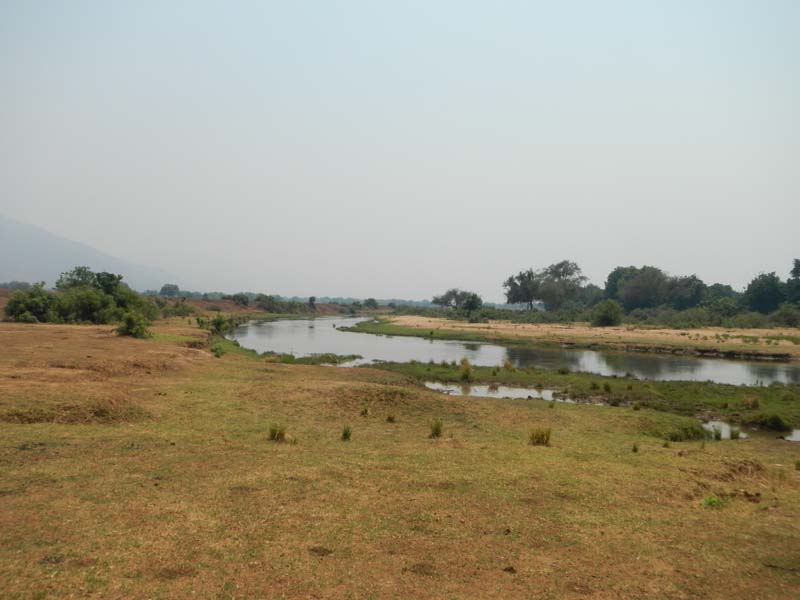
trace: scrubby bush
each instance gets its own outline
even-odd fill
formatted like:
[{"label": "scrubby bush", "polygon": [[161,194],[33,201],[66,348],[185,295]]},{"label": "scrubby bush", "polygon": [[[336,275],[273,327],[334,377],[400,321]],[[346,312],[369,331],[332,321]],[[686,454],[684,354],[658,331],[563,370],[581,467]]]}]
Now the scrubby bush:
[{"label": "scrubby bush", "polygon": [[344,425],[341,435],[341,440],[344,441],[350,441],[351,437],[352,431],[351,427],[346,425],[345,427]]},{"label": "scrubby bush", "polygon": [[148,322],[142,315],[134,312],[125,312],[121,322],[116,331],[118,335],[125,336],[129,336],[137,338],[145,338],[150,336],[150,333],[147,328]]},{"label": "scrubby bush", "polygon": [[430,425],[430,431],[429,438],[435,439],[441,437],[443,430],[443,424],[441,420],[437,418],[432,421]]},{"label": "scrubby bush", "polygon": [[462,381],[468,382],[472,381],[474,376],[473,372],[473,368],[469,360],[465,357],[461,359],[460,366],[460,377]]},{"label": "scrubby bush", "polygon": [[747,422],[762,428],[781,432],[792,431],[792,424],[779,415],[773,414],[764,414],[762,413],[748,419]]},{"label": "scrubby bush", "polygon": [[591,322],[593,326],[600,327],[616,326],[622,322],[623,312],[621,305],[614,300],[604,300],[597,305],[593,310]]},{"label": "scrubby bush", "polygon": [[271,441],[282,442],[286,441],[286,430],[284,426],[277,424],[271,424],[268,433],[268,439]]}]

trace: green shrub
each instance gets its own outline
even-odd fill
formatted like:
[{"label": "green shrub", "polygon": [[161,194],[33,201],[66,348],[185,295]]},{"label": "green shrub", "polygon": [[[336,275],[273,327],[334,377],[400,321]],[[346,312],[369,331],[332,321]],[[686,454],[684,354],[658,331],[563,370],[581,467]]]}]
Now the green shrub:
[{"label": "green shrub", "polygon": [[723,500],[715,495],[710,495],[705,498],[701,501],[702,506],[709,508],[717,508],[723,506]]},{"label": "green shrub", "polygon": [[741,435],[741,431],[737,428],[731,427],[730,434],[730,438],[731,440],[735,440],[740,439]]},{"label": "green shrub", "polygon": [[566,375],[570,373],[570,371],[568,368],[564,367],[560,367],[557,371],[558,374],[562,375]]},{"label": "green shrub", "polygon": [[344,426],[341,434],[341,440],[347,442],[345,441],[350,441],[352,432],[351,428],[349,425],[345,425],[347,426]]},{"label": "green shrub", "polygon": [[748,419],[748,423],[753,424],[759,427],[775,431],[784,432],[792,430],[792,424],[779,415],[773,414],[762,414],[755,415],[755,417]]},{"label": "green shrub", "polygon": [[608,299],[598,304],[593,310],[591,322],[593,326],[600,327],[616,326],[622,322],[623,310],[619,303],[614,300]]},{"label": "green shrub", "polygon": [[271,424],[269,430],[268,435],[268,439],[271,441],[282,442],[286,441],[286,432],[285,427],[278,424]]},{"label": "green shrub", "polygon": [[430,433],[429,437],[433,439],[441,437],[443,429],[443,424],[441,420],[437,418],[431,422],[430,427]]},{"label": "green shrub", "polygon": [[639,451],[639,447],[637,442],[634,442],[632,446],[632,452],[634,453],[638,453]]},{"label": "green shrub", "polygon": [[212,345],[210,349],[212,353],[213,353],[215,357],[220,358],[225,354],[226,354],[226,350],[223,344],[219,343],[215,343],[217,344]]},{"label": "green shrub", "polygon": [[635,411],[639,411],[641,408],[640,403],[637,401],[633,403],[632,408]]},{"label": "green shrub", "polygon": [[713,439],[716,441],[720,441],[722,438],[722,433],[721,429],[714,427],[712,432],[713,434]]},{"label": "green shrub", "polygon": [[460,366],[460,379],[463,381],[468,382],[472,381],[474,376],[473,368],[469,360],[465,357],[461,359]]},{"label": "green shrub", "polygon": [[603,386],[604,391],[607,393],[611,393],[612,391],[611,385],[607,382],[605,382]]},{"label": "green shrub", "polygon": [[529,445],[542,446],[550,446],[551,436],[552,432],[551,428],[534,428],[529,433]]},{"label": "green shrub", "polygon": [[137,338],[146,338],[150,336],[150,332],[147,328],[148,322],[142,315],[132,312],[126,312],[123,316],[121,322],[116,331],[118,335],[125,336],[131,336]]}]

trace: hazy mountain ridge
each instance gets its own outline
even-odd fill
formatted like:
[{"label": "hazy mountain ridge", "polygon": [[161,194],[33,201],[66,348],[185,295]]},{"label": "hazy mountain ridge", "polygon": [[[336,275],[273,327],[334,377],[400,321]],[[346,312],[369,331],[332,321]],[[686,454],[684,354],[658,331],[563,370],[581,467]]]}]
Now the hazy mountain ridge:
[{"label": "hazy mountain ridge", "polygon": [[15,280],[32,282],[45,281],[48,286],[52,286],[61,273],[78,265],[90,267],[93,271],[108,271],[123,275],[124,281],[134,289],[143,290],[149,288],[159,289],[163,283],[174,280],[174,276],[160,269],[134,264],[107,254],[88,245],[58,236],[36,226],[16,221],[0,214],[0,281],[10,281]]}]

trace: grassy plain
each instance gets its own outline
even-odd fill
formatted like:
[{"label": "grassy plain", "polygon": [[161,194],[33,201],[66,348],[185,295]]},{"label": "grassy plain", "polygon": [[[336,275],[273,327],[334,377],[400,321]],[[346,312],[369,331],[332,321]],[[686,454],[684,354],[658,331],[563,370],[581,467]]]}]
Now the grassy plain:
[{"label": "grassy plain", "polygon": [[[800,584],[800,446],[765,436],[726,442],[665,442],[653,433],[685,424],[688,418],[655,410],[597,406],[450,397],[425,391],[411,375],[374,369],[279,364],[230,346],[219,359],[202,347],[206,334],[182,320],[159,323],[151,340],[118,339],[110,327],[0,324],[0,597],[7,598],[585,598],[786,598],[798,595]],[[530,431],[551,429],[550,447],[528,445]],[[285,429],[285,442],[267,440],[273,423]],[[430,424],[441,419],[442,437],[430,439]],[[344,425],[352,427],[350,441],[341,440]]]},{"label": "grassy plain", "polygon": [[411,315],[398,315],[384,318],[381,323],[364,323],[357,326],[361,331],[391,335],[407,335],[470,341],[486,341],[561,345],[565,344],[583,347],[598,347],[622,350],[698,353],[709,352],[762,355],[767,358],[771,355],[782,355],[791,360],[800,360],[800,330],[791,328],[751,329],[706,328],[685,330],[648,328],[628,326],[597,328],[585,323],[561,324],[530,324],[493,321],[486,323],[475,323]]}]

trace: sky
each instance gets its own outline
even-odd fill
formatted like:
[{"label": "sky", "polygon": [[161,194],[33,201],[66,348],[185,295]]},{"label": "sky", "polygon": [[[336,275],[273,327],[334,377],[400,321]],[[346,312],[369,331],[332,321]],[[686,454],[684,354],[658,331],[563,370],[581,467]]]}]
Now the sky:
[{"label": "sky", "polygon": [[741,288],[758,272],[778,271],[785,278],[800,249],[800,2],[775,0],[491,2],[440,1],[155,2],[0,0],[0,213],[139,264],[163,267],[185,289],[264,292],[291,295],[427,298],[452,286],[475,290],[490,301],[502,300],[502,282],[513,272],[570,258],[599,286],[614,266],[648,264]]}]

